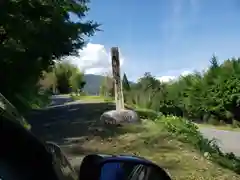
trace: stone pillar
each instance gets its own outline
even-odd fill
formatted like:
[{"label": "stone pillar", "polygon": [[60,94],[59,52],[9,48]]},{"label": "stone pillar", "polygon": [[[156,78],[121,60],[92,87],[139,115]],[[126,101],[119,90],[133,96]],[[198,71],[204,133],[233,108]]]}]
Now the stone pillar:
[{"label": "stone pillar", "polygon": [[119,51],[117,47],[112,47],[111,50],[112,68],[113,77],[115,86],[115,96],[116,110],[119,111],[124,109],[124,100],[122,88],[122,83],[121,79],[120,66],[119,55]]},{"label": "stone pillar", "polygon": [[119,52],[117,47],[113,47],[112,49],[111,47],[112,68],[113,77],[114,81],[115,91],[115,96],[116,110],[112,110],[104,112],[101,116],[99,120],[105,124],[119,125],[122,126],[126,124],[135,123],[141,123],[140,119],[138,115],[135,111],[131,110],[124,109],[124,99],[123,94],[121,77],[120,68],[119,56]]}]

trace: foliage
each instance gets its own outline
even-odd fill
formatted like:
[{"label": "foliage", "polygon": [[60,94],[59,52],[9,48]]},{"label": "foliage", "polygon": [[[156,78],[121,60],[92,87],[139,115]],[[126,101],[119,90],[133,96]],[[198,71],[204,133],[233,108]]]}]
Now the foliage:
[{"label": "foliage", "polygon": [[142,108],[157,110],[159,109],[159,102],[158,102],[153,99],[156,99],[158,94],[161,90],[161,83],[153,77],[152,77],[150,73],[145,73],[143,77],[138,80],[138,83],[131,85],[131,91],[130,91],[126,93],[125,94],[126,103],[130,104],[134,104]]},{"label": "foliage", "polygon": [[160,117],[162,114],[158,112],[151,110],[147,109],[143,109],[137,108],[135,110],[141,119],[150,119],[155,120],[155,119]]},{"label": "foliage", "polygon": [[240,159],[236,157],[235,156],[234,154],[230,153],[222,153],[215,140],[209,140],[203,137],[203,135],[198,131],[198,127],[191,122],[183,118],[174,116],[167,116],[165,117],[161,117],[163,118],[158,120],[164,124],[165,128],[175,137],[180,140],[184,142],[189,143],[202,152],[203,155],[208,159],[210,159],[215,162],[224,167],[232,170],[239,174],[240,174]]},{"label": "foliage", "polygon": [[131,90],[125,96],[127,103],[143,108],[146,108],[161,112],[166,115],[174,115],[184,117],[193,121],[200,122],[207,122],[216,124],[221,123],[232,124],[234,121],[235,127],[236,125],[235,121],[240,121],[240,58],[238,59],[233,58],[225,61],[221,64],[218,63],[216,56],[212,56],[210,67],[204,72],[195,72],[186,76],[182,76],[176,80],[166,83],[162,83],[148,73],[145,74],[136,84],[132,85]]},{"label": "foliage", "polygon": [[[193,146],[203,154],[205,158],[209,159],[218,164],[226,168],[230,169],[239,174],[240,174],[240,159],[235,156],[234,154],[230,153],[222,153],[215,140],[209,140],[203,137],[203,136],[199,131],[197,126],[187,119],[175,116],[162,116],[164,115],[152,116],[153,113],[155,113],[151,110],[140,110],[136,109],[137,112],[141,114],[143,111],[145,115],[146,115],[145,118],[151,120],[155,121],[157,123],[161,124],[162,128],[161,131],[165,130],[170,133],[173,137],[185,143],[189,143]],[[159,114],[156,111],[155,114]],[[145,113],[146,112],[152,112],[150,113]]]},{"label": "foliage", "polygon": [[111,74],[112,73],[106,73],[104,78],[101,84],[100,89],[100,95],[106,97],[106,98],[110,97],[114,97],[114,80]]},{"label": "foliage", "polygon": [[130,91],[130,86],[129,82],[125,73],[124,73],[123,77],[122,82],[123,91]]},{"label": "foliage", "polygon": [[84,86],[87,83],[83,80],[84,74],[80,72],[77,66],[72,64],[68,61],[63,61],[61,62],[56,64],[49,73],[45,74],[43,79],[41,79],[40,83],[43,83],[41,84],[44,88],[45,89],[50,89],[54,91],[54,88],[56,88],[56,92],[57,91],[62,94],[66,94],[71,92],[75,92],[75,94],[80,95]]},{"label": "foliage", "polygon": [[[30,102],[35,95],[38,96],[39,92],[36,90],[36,86],[44,71],[48,71],[50,66],[54,65],[54,62],[65,56],[77,54],[77,50],[82,48],[85,44],[84,37],[93,35],[98,26],[99,25],[92,21],[84,21],[83,19],[88,11],[87,2],[86,0],[65,1],[52,1],[44,0],[38,1],[11,0],[1,3],[1,12],[0,10],[1,23],[0,27],[1,35],[0,44],[1,42],[0,51],[1,56],[0,65],[0,76],[7,78],[2,78],[0,92],[18,108],[23,106],[22,98],[28,102]],[[70,19],[70,14],[75,15],[77,20],[73,23]]]}]

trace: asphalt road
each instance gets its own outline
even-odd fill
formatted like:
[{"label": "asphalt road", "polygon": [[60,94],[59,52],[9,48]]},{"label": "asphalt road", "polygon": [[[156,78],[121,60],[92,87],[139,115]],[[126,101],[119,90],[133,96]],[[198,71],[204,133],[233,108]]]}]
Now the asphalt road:
[{"label": "asphalt road", "polygon": [[[101,128],[102,124],[99,120],[102,113],[106,111],[115,109],[114,105],[110,103],[83,103],[80,101],[73,101],[70,96],[64,95],[58,96],[52,96],[52,102],[49,107],[37,110],[33,110],[26,118],[32,127],[32,131],[36,136],[45,141],[52,141],[58,144],[64,150],[73,166],[78,167],[81,162],[82,157],[87,154],[92,153],[85,150],[81,150],[81,147],[79,147],[84,140],[85,137],[93,134],[94,129]],[[78,152],[76,152],[75,144]]]},{"label": "asphalt road", "polygon": [[211,139],[216,139],[218,144],[222,151],[228,153],[233,152],[235,155],[240,157],[240,145],[238,142],[238,141],[240,138],[240,132],[229,131],[225,130],[220,130],[211,128],[203,127],[205,128],[200,128],[200,131],[206,138]]}]

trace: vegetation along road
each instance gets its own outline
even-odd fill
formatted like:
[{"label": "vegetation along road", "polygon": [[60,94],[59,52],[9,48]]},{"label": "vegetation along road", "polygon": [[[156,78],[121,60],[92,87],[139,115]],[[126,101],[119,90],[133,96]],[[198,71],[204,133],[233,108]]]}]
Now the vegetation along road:
[{"label": "vegetation along road", "polygon": [[[45,140],[49,140],[54,141],[61,145],[67,153],[71,156],[75,156],[72,150],[75,143],[78,143],[84,139],[90,133],[94,133],[91,131],[100,131],[101,123],[99,122],[99,118],[102,113],[107,110],[116,108],[111,104],[107,103],[85,103],[80,101],[76,102],[73,101],[70,96],[64,95],[52,96],[52,105],[48,108],[33,111],[28,118],[30,123],[32,124],[32,131],[38,136]],[[204,136],[210,139],[215,138],[219,139],[218,143],[221,148],[224,152],[232,152],[240,157],[240,148],[238,143],[234,143],[240,138],[240,133],[222,130],[212,129],[214,128],[201,127],[200,130]],[[74,160],[72,161],[74,165],[78,165],[80,157],[82,156],[78,154]]]},{"label": "vegetation along road", "polygon": [[240,132],[229,131],[225,130],[221,130],[212,128],[204,127],[200,127],[200,130],[202,134],[206,137],[210,139],[214,139],[213,138],[217,139],[217,143],[223,152],[227,153],[232,152],[236,155],[239,156],[240,156],[240,147],[239,143],[237,143],[240,138]]}]

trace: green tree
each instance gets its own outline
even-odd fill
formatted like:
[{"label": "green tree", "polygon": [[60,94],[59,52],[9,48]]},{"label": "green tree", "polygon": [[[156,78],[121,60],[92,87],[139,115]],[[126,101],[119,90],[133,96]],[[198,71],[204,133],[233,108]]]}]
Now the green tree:
[{"label": "green tree", "polygon": [[100,93],[102,96],[109,97],[114,97],[114,81],[112,75],[110,73],[106,73],[104,78],[100,86]]},{"label": "green tree", "polygon": [[130,91],[130,87],[129,82],[125,73],[124,73],[122,82],[123,90],[124,91]]},{"label": "green tree", "polygon": [[[62,57],[70,55],[77,55],[77,50],[82,48],[85,43],[84,39],[88,36],[92,36],[99,25],[92,21],[84,21],[83,19],[86,15],[89,9],[85,0],[64,1],[50,1],[46,0],[26,1],[22,0],[20,1],[11,0],[2,2],[0,14],[1,20],[0,30],[1,28],[0,65],[0,76],[8,78],[2,78],[0,92],[18,108],[21,110],[23,106],[22,100],[29,102],[34,98],[28,94],[36,93],[36,97],[39,94],[36,86],[44,71],[49,71],[49,67],[54,66],[54,60],[60,60]],[[78,19],[74,22],[71,21],[70,14],[75,15]]]},{"label": "green tree", "polygon": [[83,79],[83,74],[79,72],[81,71],[78,70],[74,72],[70,78],[70,81],[71,91],[76,93],[77,95],[81,92],[84,87],[86,83]]},{"label": "green tree", "polygon": [[139,79],[137,83],[132,86],[127,98],[128,103],[133,103],[139,107],[148,108],[160,111],[164,114],[173,114],[179,116],[183,116],[193,121],[202,121],[216,124],[221,123],[231,123],[239,125],[240,117],[240,58],[234,58],[225,60],[222,64],[218,63],[216,56],[213,56],[210,62],[209,68],[204,72],[196,72],[179,78],[173,81],[166,83],[161,83],[152,77],[150,73],[145,73],[144,76]]}]

